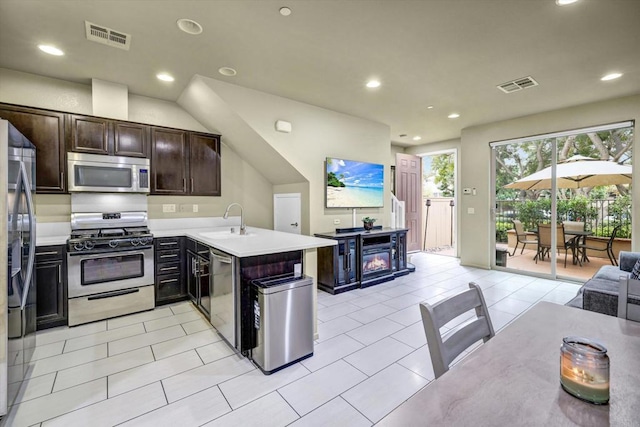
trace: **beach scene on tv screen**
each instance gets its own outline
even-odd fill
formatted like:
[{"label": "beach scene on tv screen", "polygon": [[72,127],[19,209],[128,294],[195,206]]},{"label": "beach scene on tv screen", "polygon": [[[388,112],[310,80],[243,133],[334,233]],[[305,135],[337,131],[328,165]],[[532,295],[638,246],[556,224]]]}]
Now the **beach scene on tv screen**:
[{"label": "beach scene on tv screen", "polygon": [[380,164],[376,164],[332,158],[327,158],[327,186],[326,191],[327,207],[345,207],[349,208],[362,207],[383,207],[384,180],[383,176],[384,166]]}]

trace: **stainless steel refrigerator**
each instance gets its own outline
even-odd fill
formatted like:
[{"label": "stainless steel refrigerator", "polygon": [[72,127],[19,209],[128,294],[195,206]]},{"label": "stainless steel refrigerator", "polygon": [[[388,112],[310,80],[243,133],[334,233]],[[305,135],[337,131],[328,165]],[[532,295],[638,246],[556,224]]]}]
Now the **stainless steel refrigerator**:
[{"label": "stainless steel refrigerator", "polygon": [[28,140],[7,121],[0,119],[0,197],[2,201],[0,213],[0,225],[3,231],[0,237],[0,249],[0,265],[7,265],[6,274],[0,275],[0,416],[4,415],[11,404],[24,378],[35,347],[36,311],[35,262],[36,223],[33,196],[35,192],[35,183],[36,151],[34,145]]}]

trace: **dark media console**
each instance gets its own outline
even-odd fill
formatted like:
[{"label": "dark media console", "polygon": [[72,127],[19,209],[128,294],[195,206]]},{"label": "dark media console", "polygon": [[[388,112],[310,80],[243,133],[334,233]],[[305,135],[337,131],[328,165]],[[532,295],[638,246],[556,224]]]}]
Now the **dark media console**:
[{"label": "dark media console", "polygon": [[396,229],[377,226],[367,231],[361,227],[336,229],[336,232],[316,233],[315,237],[329,238],[339,241],[337,246],[318,248],[318,287],[327,292],[334,294],[365,287],[392,280],[396,277],[408,274],[416,269],[407,263],[406,246],[406,235],[408,228]]}]

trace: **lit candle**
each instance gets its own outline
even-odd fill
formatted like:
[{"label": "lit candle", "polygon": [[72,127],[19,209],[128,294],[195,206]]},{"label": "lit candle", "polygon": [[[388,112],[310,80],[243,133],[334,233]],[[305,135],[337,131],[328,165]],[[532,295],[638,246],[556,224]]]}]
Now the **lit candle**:
[{"label": "lit candle", "polygon": [[574,337],[565,337],[561,348],[560,369],[560,381],[563,388],[570,394],[590,402],[598,404],[606,404],[609,400],[609,359],[606,353],[607,349],[600,344],[586,338]]}]

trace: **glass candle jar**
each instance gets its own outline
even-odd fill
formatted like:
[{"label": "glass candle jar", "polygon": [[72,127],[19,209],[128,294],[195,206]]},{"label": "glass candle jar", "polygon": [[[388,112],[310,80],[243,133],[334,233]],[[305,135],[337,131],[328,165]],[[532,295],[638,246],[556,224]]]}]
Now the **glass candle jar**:
[{"label": "glass candle jar", "polygon": [[610,364],[606,348],[602,345],[589,339],[580,337],[565,337],[561,348],[560,365],[560,381],[564,390],[573,395],[586,401],[597,404],[607,404],[609,400],[609,382]]}]

